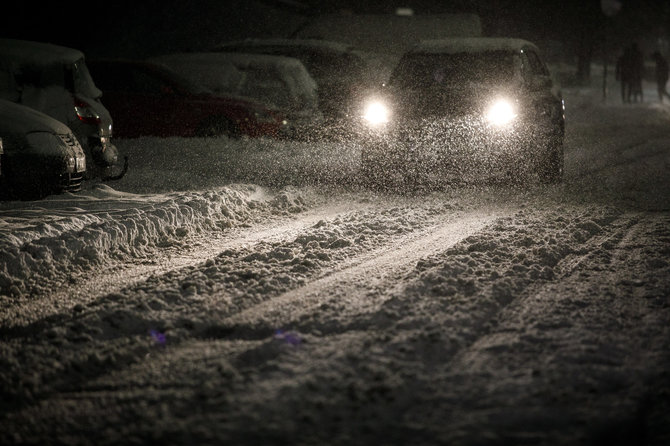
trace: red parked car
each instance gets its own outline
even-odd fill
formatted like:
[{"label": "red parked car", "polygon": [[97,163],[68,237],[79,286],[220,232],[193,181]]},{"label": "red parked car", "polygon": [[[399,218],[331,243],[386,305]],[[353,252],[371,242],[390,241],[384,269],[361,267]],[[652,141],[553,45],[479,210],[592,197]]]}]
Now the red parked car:
[{"label": "red parked car", "polygon": [[102,101],[114,119],[115,133],[118,137],[132,138],[142,136],[181,137],[226,135],[230,137],[239,137],[245,135],[251,137],[280,137],[283,132],[283,118],[260,103],[248,98],[216,95],[182,77],[164,65],[142,61],[115,59],[87,61],[89,70],[97,85],[103,91]]}]

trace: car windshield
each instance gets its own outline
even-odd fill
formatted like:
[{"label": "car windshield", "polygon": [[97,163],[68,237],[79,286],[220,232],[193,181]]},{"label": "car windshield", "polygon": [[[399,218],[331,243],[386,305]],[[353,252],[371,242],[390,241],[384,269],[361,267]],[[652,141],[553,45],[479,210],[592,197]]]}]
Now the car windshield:
[{"label": "car windshield", "polygon": [[480,83],[505,83],[511,81],[513,77],[513,54],[505,51],[488,51],[490,52],[439,54],[417,53],[404,56],[392,73],[390,83],[401,88],[428,88],[442,85],[446,86],[465,82]]}]

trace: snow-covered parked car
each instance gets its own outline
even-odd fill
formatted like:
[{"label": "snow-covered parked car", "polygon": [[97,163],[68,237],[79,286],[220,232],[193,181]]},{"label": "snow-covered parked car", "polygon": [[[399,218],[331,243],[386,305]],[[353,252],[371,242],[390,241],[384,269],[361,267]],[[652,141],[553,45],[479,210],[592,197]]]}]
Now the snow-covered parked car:
[{"label": "snow-covered parked car", "polygon": [[118,149],[112,142],[112,117],[101,101],[101,92],[96,86],[87,68],[84,54],[76,49],[46,43],[12,39],[0,39],[0,98],[33,108],[48,115],[69,127],[80,142],[88,158],[87,176],[105,179],[113,179],[122,176],[127,168],[127,160],[121,159]]},{"label": "snow-covered parked car", "polygon": [[205,87],[217,95],[234,95],[250,97],[265,104],[284,116],[290,133],[299,137],[306,136],[310,131],[318,128],[321,120],[321,113],[318,106],[317,85],[304,66],[298,59],[281,56],[237,53],[177,53],[151,58],[150,61],[164,64],[183,76]]},{"label": "snow-covered parked car", "polygon": [[231,137],[278,137],[283,129],[283,118],[258,101],[246,97],[214,95],[204,87],[189,80],[163,64],[129,59],[99,59],[89,61],[89,67],[103,92],[105,105],[110,109],[115,117],[116,132],[120,137],[131,138],[142,136],[172,137],[215,136],[225,135]]},{"label": "snow-covered parked car", "polygon": [[486,177],[512,179],[536,172],[543,182],[561,182],[563,171],[564,104],[560,90],[554,83],[537,47],[533,43],[520,39],[483,37],[424,41],[405,53],[376,97],[371,97],[363,115],[368,131],[362,153],[362,172],[373,180],[387,178],[392,174],[406,179],[409,174],[416,178],[444,180],[467,178],[466,173],[476,180]]},{"label": "snow-covered parked car", "polygon": [[214,47],[212,51],[264,54],[292,57],[301,61],[317,84],[319,105],[330,126],[350,125],[358,108],[362,96],[372,87],[372,76],[369,65],[365,57],[351,45],[330,41],[311,39],[288,39],[271,38],[267,39],[254,39],[226,42]]},{"label": "snow-covered parked car", "polygon": [[72,130],[62,123],[37,110],[8,101],[0,99],[0,133],[4,152],[2,156],[2,174],[0,178],[0,194],[4,198],[40,198],[51,193],[80,190],[86,168],[86,159],[84,151]]}]

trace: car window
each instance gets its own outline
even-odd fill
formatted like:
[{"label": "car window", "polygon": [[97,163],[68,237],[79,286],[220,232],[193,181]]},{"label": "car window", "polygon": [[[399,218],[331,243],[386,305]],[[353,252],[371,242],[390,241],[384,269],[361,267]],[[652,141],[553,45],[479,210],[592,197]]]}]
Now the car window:
[{"label": "car window", "polygon": [[158,82],[162,83],[163,88],[180,90],[180,91],[198,95],[202,94],[211,95],[212,91],[205,86],[186,77],[180,74],[175,70],[164,64],[156,64],[155,82]]},{"label": "car window", "polygon": [[534,51],[526,50],[522,52],[525,56],[524,62],[527,63],[529,71],[533,75],[549,76],[549,73],[546,67],[538,55]]},{"label": "car window", "polygon": [[272,72],[262,67],[249,66],[242,69],[245,77],[240,89],[240,94],[244,96],[249,96],[280,107],[289,107],[291,104],[290,91],[289,87],[276,72]]},{"label": "car window", "polygon": [[152,74],[141,69],[133,68],[131,71],[131,82],[130,86],[133,91],[139,93],[151,95],[160,95],[172,90],[171,86],[168,83]]},{"label": "car window", "polygon": [[466,82],[481,82],[485,83],[498,82],[510,82],[514,76],[513,54],[506,51],[487,51],[487,52],[443,54],[413,53],[404,56],[391,74],[390,84],[403,88],[423,88],[442,85],[446,86]]},{"label": "car window", "polygon": [[67,85],[64,65],[57,63],[44,64],[22,63],[16,76],[17,84],[21,86],[30,86],[39,88],[43,88],[55,86],[65,87],[72,92],[73,85]]}]

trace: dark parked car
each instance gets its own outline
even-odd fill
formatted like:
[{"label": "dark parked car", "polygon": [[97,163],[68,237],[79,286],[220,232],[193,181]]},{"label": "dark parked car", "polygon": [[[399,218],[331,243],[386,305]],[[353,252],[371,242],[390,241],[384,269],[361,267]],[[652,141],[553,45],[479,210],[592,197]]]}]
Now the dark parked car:
[{"label": "dark parked car", "polygon": [[0,100],[0,131],[4,152],[1,156],[2,174],[0,178],[0,194],[4,198],[40,198],[51,193],[80,190],[86,166],[86,157],[83,149],[72,131],[62,123],[34,109],[4,100]]},{"label": "dark parked car", "polygon": [[361,99],[372,85],[371,72],[367,61],[361,53],[355,50],[353,46],[336,42],[312,39],[248,39],[240,41],[227,42],[214,47],[212,51],[264,54],[292,57],[301,61],[317,84],[319,105],[329,125],[348,124],[354,119]]},{"label": "dark parked car", "polygon": [[564,106],[560,90],[555,86],[536,46],[525,40],[506,38],[457,38],[422,42],[403,56],[377,97],[371,99],[363,115],[369,130],[362,154],[362,171],[373,179],[386,178],[391,175],[437,180],[462,179],[471,173],[476,181],[484,176],[507,178],[526,178],[526,174],[536,172],[543,182],[561,182],[563,170]]},{"label": "dark parked car", "polygon": [[124,60],[89,60],[89,69],[103,92],[103,101],[114,118],[117,137],[157,136],[164,137],[176,136],[181,137],[226,135],[232,137],[248,136],[253,137],[279,137],[282,131],[282,119],[262,104],[246,98],[214,95],[205,88],[186,79],[164,65],[144,61]]},{"label": "dark parked car", "polygon": [[319,109],[316,83],[299,60],[282,56],[274,56],[258,54],[207,52],[203,53],[174,53],[152,58],[148,61],[166,65],[177,73],[219,95],[231,95],[248,97],[262,103],[287,119],[287,136],[293,135],[298,138],[306,138],[322,124],[322,114]]},{"label": "dark parked car", "polygon": [[100,100],[101,93],[90,76],[83,53],[76,49],[46,43],[11,39],[0,39],[0,98],[33,108],[46,114],[68,126],[80,142],[89,160],[87,175],[99,179],[113,179],[123,175],[127,168],[127,163],[119,155],[117,148],[112,141],[112,118]]}]

